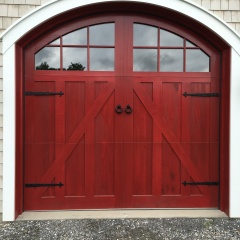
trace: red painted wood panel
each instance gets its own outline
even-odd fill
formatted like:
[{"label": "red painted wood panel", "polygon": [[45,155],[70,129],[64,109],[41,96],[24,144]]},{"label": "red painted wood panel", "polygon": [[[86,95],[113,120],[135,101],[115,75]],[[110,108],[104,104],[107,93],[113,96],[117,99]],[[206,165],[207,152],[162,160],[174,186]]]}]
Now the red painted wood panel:
[{"label": "red painted wood panel", "polygon": [[[173,82],[162,82],[162,97],[161,102],[162,114],[163,118],[167,121],[169,126],[175,134],[177,141],[181,141],[181,124],[182,126],[181,117],[181,104],[182,92],[181,83]],[[181,162],[169,144],[167,140],[163,134],[162,143],[162,174],[163,178],[162,187],[162,195],[181,195]]]},{"label": "red painted wood panel", "polygon": [[85,136],[83,136],[83,137],[79,142],[69,157],[65,162],[64,168],[65,170],[65,196],[69,197],[74,196],[85,196]]},{"label": "red painted wood panel", "polygon": [[[85,115],[85,82],[66,82],[65,85],[65,127],[66,137],[65,135],[66,140],[68,140],[76,129],[79,124],[84,117]],[[64,108],[63,105],[62,108]]]},{"label": "red painted wood panel", "polygon": [[[152,173],[153,163],[152,165],[153,157],[153,121],[147,110],[142,103],[138,96],[133,92],[133,103],[132,108],[134,109],[133,120],[133,143],[134,141],[133,149],[134,147],[133,154],[133,195],[152,195]],[[151,83],[148,84],[151,85]]]},{"label": "red painted wood panel", "polygon": [[95,157],[94,162],[94,178],[95,186],[94,188],[95,196],[100,195],[114,195],[115,189],[114,190],[115,183],[114,179],[115,171],[114,172],[115,158],[115,114],[114,110],[116,103],[115,105],[114,92],[109,97],[104,105],[101,110],[95,118],[94,123],[94,146]]},{"label": "red painted wood panel", "polygon": [[[24,188],[24,210],[90,209],[103,208],[198,208],[202,207],[207,208],[218,207],[219,186],[183,186],[182,181],[193,182],[219,181],[219,98],[183,97],[183,92],[197,93],[219,92],[219,80],[216,72],[204,73],[166,73],[156,72],[152,73],[132,71],[132,22],[137,21],[143,21],[147,24],[161,25],[161,22],[138,17],[134,18],[121,16],[115,18],[116,24],[116,44],[115,49],[116,71],[112,72],[53,71],[35,71],[33,67],[33,55],[44,44],[43,40],[32,45],[26,50],[26,60],[32,63],[26,67],[25,91],[64,91],[64,96],[46,96],[42,97],[30,96],[25,96],[25,124],[24,183],[63,183],[64,187]],[[219,56],[206,44],[197,39],[197,43],[216,58]],[[180,34],[180,30],[164,22],[163,26]],[[121,114],[115,113],[115,107],[120,104],[123,110]],[[124,111],[128,104],[132,107],[132,113],[128,114]],[[191,39],[190,35],[182,29],[182,34]]]}]

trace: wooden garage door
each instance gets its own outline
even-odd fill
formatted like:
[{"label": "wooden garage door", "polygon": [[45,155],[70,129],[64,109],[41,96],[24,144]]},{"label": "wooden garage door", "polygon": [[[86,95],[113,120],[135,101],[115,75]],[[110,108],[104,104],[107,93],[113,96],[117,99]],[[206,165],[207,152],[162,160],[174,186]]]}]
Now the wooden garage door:
[{"label": "wooden garage door", "polygon": [[119,16],[109,16],[78,21],[54,30],[28,47],[25,52],[25,115],[24,210],[31,210],[122,208],[218,208],[219,154],[219,62],[218,55],[211,46],[187,31],[162,20],[158,21],[141,17]]}]

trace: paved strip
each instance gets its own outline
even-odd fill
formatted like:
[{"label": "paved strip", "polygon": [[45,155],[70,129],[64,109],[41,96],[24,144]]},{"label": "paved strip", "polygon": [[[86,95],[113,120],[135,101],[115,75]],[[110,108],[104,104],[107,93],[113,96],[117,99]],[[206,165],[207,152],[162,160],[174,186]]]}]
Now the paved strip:
[{"label": "paved strip", "polygon": [[163,218],[157,219],[100,219],[66,220],[22,221],[8,222],[0,223],[0,239],[8,240],[23,239],[27,240],[40,239],[50,239],[65,240],[73,239],[96,240],[114,239],[125,240],[129,239],[152,240],[157,240],[161,239],[165,240],[180,239],[217,239],[240,240],[240,219],[218,218]]}]

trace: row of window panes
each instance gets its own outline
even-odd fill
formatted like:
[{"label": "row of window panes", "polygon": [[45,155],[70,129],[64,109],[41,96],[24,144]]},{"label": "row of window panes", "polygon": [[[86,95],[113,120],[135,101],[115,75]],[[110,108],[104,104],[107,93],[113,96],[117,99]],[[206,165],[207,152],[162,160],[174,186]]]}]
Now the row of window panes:
[{"label": "row of window panes", "polygon": [[[114,71],[114,48],[89,48],[90,60],[90,64],[89,71]],[[77,70],[84,71],[88,70],[87,57],[87,48],[76,48],[62,47],[63,57],[63,61],[62,65],[63,70]],[[46,47],[38,52],[35,56],[35,68],[38,70],[60,70],[60,47]]]},{"label": "row of window panes", "polygon": [[[163,29],[159,29],[159,28],[147,25],[142,24],[138,24],[134,23],[133,46],[135,47],[139,46],[146,47],[158,47],[156,46],[165,47],[184,47],[184,38],[181,37],[175,34],[170,32]],[[186,41],[186,47],[196,47],[196,46],[188,41]],[[159,38],[158,35],[158,29],[159,31]]]},{"label": "row of window panes", "polygon": [[[144,46],[155,47],[159,45],[162,47],[166,46],[169,47],[184,47],[184,39],[181,37],[166,30],[160,29],[160,44],[158,44],[158,28],[142,24],[134,24],[134,46]],[[89,27],[89,45],[114,46],[115,39],[114,38],[114,23],[108,23],[106,24],[102,24],[96,25]],[[83,28],[67,34],[62,37],[62,45],[87,45],[88,41],[87,36],[88,36],[87,31],[88,28]],[[53,44],[60,45],[60,38],[50,43]],[[187,41],[186,43],[186,47],[197,47],[191,43]]]},{"label": "row of window panes", "polygon": [[[89,71],[114,71],[114,48],[90,48],[90,64]],[[160,72],[184,72],[184,49],[160,49]],[[158,70],[158,49],[134,49],[133,71],[154,72]],[[63,70],[79,70],[84,71],[88,70],[87,63],[87,48],[75,48],[63,47]],[[46,47],[35,55],[36,70],[60,70],[60,47]],[[186,49],[186,72],[209,72],[209,57],[199,49]]]},{"label": "row of window panes", "polygon": [[[159,60],[159,71],[162,72],[185,72],[183,71],[190,72],[209,72],[209,57],[205,53],[198,49],[186,49],[185,70],[184,67],[184,49],[160,49]],[[150,72],[154,72],[158,71],[158,49],[134,49],[134,60],[133,71]]]},{"label": "row of window panes", "polygon": [[[114,49],[115,36],[115,28],[113,23],[105,23],[80,29],[65,35],[52,42],[47,46],[35,54],[35,69],[40,70],[57,70],[61,69],[60,58],[60,49],[62,49],[62,70],[114,71],[115,47]],[[134,24],[133,45],[133,71],[154,72],[158,71],[165,72],[209,72],[210,58],[200,49],[185,39],[175,34],[159,28],[142,24]]]},{"label": "row of window panes", "polygon": [[[114,23],[106,23],[104,24],[100,24],[76,30],[63,36],[62,37],[62,44],[65,45],[91,45],[110,46],[114,46],[115,42],[115,27]],[[50,45],[60,45],[60,38],[50,43]],[[89,30],[89,41],[88,38],[88,28]]]}]

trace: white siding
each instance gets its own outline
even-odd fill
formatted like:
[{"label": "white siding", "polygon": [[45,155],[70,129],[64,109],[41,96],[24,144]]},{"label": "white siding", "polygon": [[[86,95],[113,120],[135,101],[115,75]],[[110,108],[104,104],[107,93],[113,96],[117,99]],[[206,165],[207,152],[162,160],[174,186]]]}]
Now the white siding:
[{"label": "white siding", "polygon": [[[0,33],[2,32],[10,26],[18,19],[34,9],[40,5],[47,3],[50,0],[0,0]],[[3,158],[2,160],[3,152],[3,107],[2,109],[3,101],[3,66],[2,47],[2,43],[0,39],[0,214],[2,211],[2,202],[3,176],[2,171],[3,173]]]},{"label": "white siding", "polygon": [[[3,170],[2,172],[3,166],[3,158],[2,160],[3,152],[3,138],[1,134],[0,143],[0,212],[2,212],[2,186]],[[2,48],[2,42],[0,42],[0,92],[2,96],[3,94],[3,65]],[[0,102],[0,128],[2,132],[3,130],[3,111],[2,107],[3,103],[3,99],[1,97]],[[2,18],[0,16],[0,28],[1,26],[1,20]]]}]

